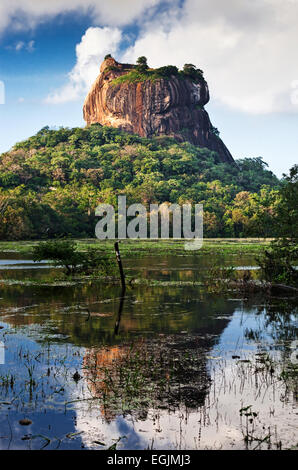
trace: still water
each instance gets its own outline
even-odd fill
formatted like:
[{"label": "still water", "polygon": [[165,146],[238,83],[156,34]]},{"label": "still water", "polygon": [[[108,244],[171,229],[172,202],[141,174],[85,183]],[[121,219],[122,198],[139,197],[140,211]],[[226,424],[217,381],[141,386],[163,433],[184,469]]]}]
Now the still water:
[{"label": "still water", "polygon": [[[195,256],[147,258],[126,261],[125,270],[134,278],[156,280],[156,285],[136,285],[128,287],[125,298],[121,297],[121,287],[92,281],[77,284],[55,285],[39,282],[58,272],[43,262],[37,266],[27,257],[1,253],[0,270],[0,351],[0,409],[0,449],[106,449],[112,446],[121,449],[283,449],[297,447],[297,364],[295,340],[297,336],[297,298],[276,298],[253,294],[246,298],[234,292],[224,295],[208,294],[201,285],[188,285],[182,281],[200,281],[206,269],[215,262],[211,257],[204,259]],[[247,257],[242,259],[226,258],[224,263],[243,269],[256,269],[254,260]]]}]

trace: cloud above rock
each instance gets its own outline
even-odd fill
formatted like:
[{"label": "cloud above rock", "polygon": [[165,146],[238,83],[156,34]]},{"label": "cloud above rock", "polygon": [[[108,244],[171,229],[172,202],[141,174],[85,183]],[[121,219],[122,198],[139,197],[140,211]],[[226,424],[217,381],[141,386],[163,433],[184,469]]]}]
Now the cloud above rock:
[{"label": "cloud above rock", "polygon": [[283,0],[260,0],[256,1],[220,0],[186,0],[181,8],[177,8],[176,15],[172,14],[171,22],[165,17],[156,18],[154,22],[145,24],[142,33],[124,54],[124,60],[133,61],[140,55],[147,56],[151,65],[156,66],[171,63],[181,67],[185,62],[191,62],[203,69],[210,88],[212,99],[222,104],[248,113],[297,112],[297,106],[293,102],[293,83],[298,77],[298,64],[295,58],[295,49],[298,42],[298,31],[295,20],[298,16],[298,2]]},{"label": "cloud above rock", "polygon": [[[298,16],[298,0],[175,0],[171,1],[151,0],[45,0],[41,2],[37,0],[2,0],[0,6],[0,32],[9,26],[13,29],[32,27],[60,13],[79,11],[89,13],[93,23],[92,27],[88,29],[76,47],[77,61],[67,78],[65,86],[47,97],[47,102],[58,103],[82,98],[97,75],[100,63],[106,53],[112,52],[118,60],[134,62],[138,56],[145,55],[152,66],[171,64],[181,67],[185,62],[191,62],[203,69],[210,88],[212,100],[220,104],[246,113],[257,114],[298,111],[297,101],[292,98],[297,95],[295,85],[298,79],[298,64],[296,58],[296,45],[298,41],[298,29],[295,21]],[[138,21],[137,37],[133,37],[132,41],[125,51],[121,48],[124,26],[132,26]]]},{"label": "cloud above rock", "polygon": [[58,104],[79,99],[86,93],[99,73],[99,66],[106,54],[111,53],[115,54],[120,43],[122,34],[119,28],[106,27],[102,28],[98,27],[90,27],[83,36],[80,43],[76,47],[76,64],[68,75],[67,83],[61,88],[49,94],[44,102],[51,104]]},{"label": "cloud above rock", "polygon": [[52,18],[59,14],[77,12],[81,14],[89,14],[95,23],[102,26],[119,26],[130,23],[141,15],[147,10],[161,3],[161,0],[1,0],[0,5],[0,33],[4,31],[8,28],[11,30],[21,30],[35,27],[39,23],[47,21],[47,19]]}]

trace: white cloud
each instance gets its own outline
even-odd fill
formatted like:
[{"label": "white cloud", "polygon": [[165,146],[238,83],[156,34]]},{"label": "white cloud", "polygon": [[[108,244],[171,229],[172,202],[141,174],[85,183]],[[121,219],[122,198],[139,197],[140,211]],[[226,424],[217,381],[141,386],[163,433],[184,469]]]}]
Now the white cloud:
[{"label": "white cloud", "polygon": [[27,51],[29,52],[33,52],[35,48],[34,49],[35,42],[36,41],[33,40],[29,41],[26,47]]},{"label": "white cloud", "polygon": [[298,79],[298,64],[296,60],[296,46],[298,42],[298,29],[295,21],[298,16],[298,2],[283,0],[254,0],[248,1],[228,0],[224,2],[220,0],[186,0],[182,9],[177,9],[170,22],[164,17],[157,18],[152,22],[145,25],[142,34],[123,56],[124,61],[135,61],[138,56],[146,55],[151,66],[158,66],[171,63],[180,66],[187,62],[193,63],[204,70],[210,87],[211,98],[225,105],[250,113],[264,113],[284,111],[295,111],[291,100],[293,80]]},{"label": "white cloud", "polygon": [[18,30],[26,29],[35,27],[39,23],[45,21],[50,17],[54,17],[59,14],[69,12],[78,12],[82,14],[89,13],[97,24],[113,26],[117,26],[127,24],[139,17],[144,11],[158,4],[162,0],[1,0],[0,5],[0,32],[8,28]]},{"label": "white cloud", "polygon": [[19,41],[16,43],[14,47],[10,46],[6,47],[9,49],[13,49],[18,52],[24,49],[29,52],[33,52],[34,50],[35,41],[33,40],[32,40],[27,43],[23,41]]},{"label": "white cloud", "polygon": [[49,104],[59,104],[69,101],[73,101],[82,97],[88,90],[99,73],[99,68],[104,56],[108,53],[115,54],[121,40],[121,31],[117,28],[106,27],[102,28],[96,27],[90,27],[83,36],[80,43],[76,47],[76,54],[77,60],[75,65],[68,76],[68,82],[60,89],[52,93],[46,98],[45,102]]},{"label": "white cloud", "polygon": [[15,47],[16,52],[17,51],[20,51],[25,45],[26,44],[22,41],[18,41]]},{"label": "white cloud", "polygon": [[[121,35],[121,27],[135,21],[142,22],[141,33],[134,43],[117,59],[134,62],[138,56],[146,55],[151,66],[158,66],[171,63],[181,67],[186,62],[195,63],[198,67],[203,69],[210,88],[212,100],[241,111],[250,113],[297,112],[297,106],[293,106],[293,92],[292,83],[298,79],[298,63],[296,59],[296,45],[298,41],[298,29],[296,23],[298,15],[298,0],[186,0],[182,3],[174,0],[93,0],[0,0],[0,31],[9,26],[13,29],[29,28],[60,13],[74,11],[78,11],[83,14],[89,12],[95,24],[103,26],[99,28],[89,28],[77,48],[77,63],[69,74],[68,80],[65,86],[48,97],[47,102],[57,103],[76,99],[84,95],[97,74],[99,65],[106,53],[117,51]],[[168,2],[167,8],[154,12],[157,5]]]}]

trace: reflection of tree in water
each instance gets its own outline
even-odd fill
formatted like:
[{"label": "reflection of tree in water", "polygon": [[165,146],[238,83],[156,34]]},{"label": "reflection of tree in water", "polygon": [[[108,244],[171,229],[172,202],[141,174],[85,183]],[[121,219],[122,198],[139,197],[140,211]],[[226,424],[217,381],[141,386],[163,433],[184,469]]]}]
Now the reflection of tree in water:
[{"label": "reflection of tree in water", "polygon": [[[119,305],[119,286],[107,286],[93,283],[92,285],[80,285],[64,287],[6,286],[1,292],[1,310],[0,315],[5,315],[5,320],[15,326],[34,324],[42,325],[43,330],[47,332],[47,338],[59,334],[63,342],[67,341],[79,346],[90,347],[101,344],[113,345],[122,342],[124,337],[126,341],[133,340],[138,333],[146,331],[152,332],[177,333],[184,330],[195,332],[202,332],[224,327],[218,319],[218,314],[225,315],[233,315],[236,305],[227,302],[223,297],[207,296],[194,287],[149,287],[145,289],[141,286],[137,286],[127,294],[121,322],[121,338],[114,339],[115,316]],[[90,320],[86,322],[88,309],[91,313]]]},{"label": "reflection of tree in water", "polygon": [[159,339],[141,339],[136,341],[131,345],[126,344],[97,349],[93,348],[88,351],[84,358],[84,373],[92,396],[100,398],[101,402],[101,412],[107,421],[113,420],[118,413],[133,414],[140,419],[146,419],[149,408],[165,408],[172,412],[181,406],[192,409],[197,408],[203,405],[210,385],[210,380],[206,367],[206,352],[214,343],[214,335],[209,335],[204,334],[204,338],[200,335],[159,335]]},{"label": "reflection of tree in water", "polygon": [[259,316],[261,321],[256,328],[250,328],[245,331],[245,335],[247,339],[259,342],[263,342],[265,338],[269,336],[276,344],[276,348],[282,350],[286,347],[288,342],[297,339],[297,323],[294,322],[298,312],[298,298],[288,298],[284,299],[272,298],[271,299],[257,307],[256,317]]},{"label": "reflection of tree in water", "polygon": [[[153,338],[145,338],[135,339],[129,343],[124,343],[107,347],[89,349],[84,358],[84,365],[85,377],[92,395],[101,399],[101,412],[107,421],[111,421],[120,412],[127,412],[137,415],[139,419],[146,419],[149,407],[176,409],[182,404],[187,408],[197,408],[203,405],[209,388],[210,382],[206,367],[206,351],[212,347],[226,325],[227,320],[220,319],[215,324],[200,326],[193,335],[179,334],[166,335],[159,334]],[[126,292],[122,290],[114,332],[117,337],[119,332]]]},{"label": "reflection of tree in water", "polygon": [[281,357],[272,359],[270,351],[271,347],[269,345],[268,354],[260,358],[262,363],[263,368],[268,369],[272,374],[275,373],[279,380],[283,381],[286,387],[284,399],[286,400],[289,392],[293,399],[297,402],[298,398],[297,364],[290,359],[294,352],[292,344],[297,338],[297,316],[298,298],[274,298],[257,308],[256,316],[261,320],[256,328],[250,328],[245,330],[245,337],[257,344],[264,351],[267,343],[273,341],[275,351],[279,351]]},{"label": "reflection of tree in water", "polygon": [[[23,304],[32,306],[25,317],[11,316],[10,322],[45,323],[45,311],[55,323],[53,330],[63,334],[62,342],[68,341],[88,348],[84,359],[85,375],[92,395],[101,397],[101,411],[108,420],[120,411],[125,412],[132,411],[139,416],[146,415],[151,406],[163,408],[176,409],[181,404],[192,409],[203,404],[209,387],[209,380],[206,368],[206,351],[213,347],[229,320],[235,309],[235,304],[228,303],[223,299],[201,297],[196,289],[161,288],[147,289],[134,289],[133,295],[127,296],[122,316],[119,335],[115,337],[115,321],[120,319],[115,314],[119,305],[119,297],[115,297],[115,288],[107,290],[112,302],[106,303],[107,292],[103,291],[103,295],[93,287],[83,292],[83,287],[79,286],[57,296],[55,290],[48,289],[47,305],[43,296],[30,297],[31,289],[22,288],[26,294]],[[91,315],[87,322],[87,316],[71,307],[78,305],[77,300],[85,299],[87,294]],[[138,334],[146,335],[145,331],[151,332],[146,339],[137,339]],[[185,330],[192,331],[191,335],[178,333]],[[219,311],[224,317],[218,318]],[[155,334],[154,340],[151,333]]]}]

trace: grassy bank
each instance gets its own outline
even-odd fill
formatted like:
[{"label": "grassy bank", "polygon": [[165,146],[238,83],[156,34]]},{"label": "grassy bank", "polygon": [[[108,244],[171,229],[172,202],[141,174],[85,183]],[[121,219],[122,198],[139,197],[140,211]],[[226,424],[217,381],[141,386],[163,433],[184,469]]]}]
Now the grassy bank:
[{"label": "grassy bank", "polygon": [[[216,239],[204,239],[203,247],[199,250],[189,251],[185,250],[184,244],[184,240],[135,240],[127,239],[122,241],[120,246],[122,255],[124,257],[133,255],[137,257],[155,255],[174,255],[187,256],[191,255],[220,254],[240,255],[245,254],[259,254],[262,249],[269,245],[271,239],[257,238],[237,238],[231,239],[220,238]],[[31,254],[34,246],[40,241],[2,241],[0,244],[0,252],[12,252],[26,254]],[[77,239],[79,251],[83,251],[88,247],[93,246],[102,250],[107,254],[114,253],[114,241],[110,240],[84,239]]]}]

